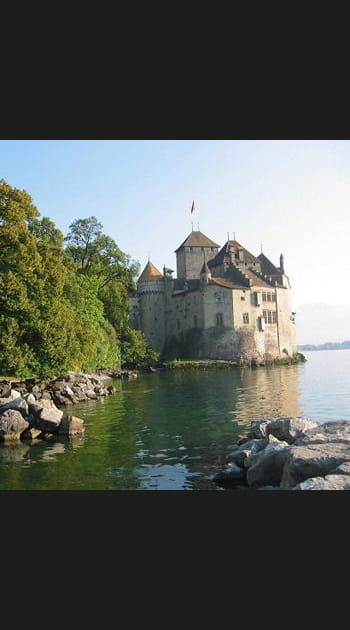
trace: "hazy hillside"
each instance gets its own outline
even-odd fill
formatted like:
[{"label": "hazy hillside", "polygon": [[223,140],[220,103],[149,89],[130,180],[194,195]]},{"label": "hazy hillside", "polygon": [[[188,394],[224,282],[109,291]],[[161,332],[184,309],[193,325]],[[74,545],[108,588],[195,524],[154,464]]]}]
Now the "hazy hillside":
[{"label": "hazy hillside", "polygon": [[313,344],[322,344],[328,342],[340,342],[350,339],[350,307],[343,305],[335,305],[324,303],[311,303],[301,305],[296,311],[296,332],[298,345]]}]

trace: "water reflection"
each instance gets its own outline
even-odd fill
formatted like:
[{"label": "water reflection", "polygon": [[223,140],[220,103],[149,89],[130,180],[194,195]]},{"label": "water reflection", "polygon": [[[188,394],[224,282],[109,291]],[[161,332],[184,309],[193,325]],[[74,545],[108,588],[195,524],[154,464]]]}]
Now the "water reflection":
[{"label": "water reflection", "polygon": [[208,481],[208,477],[221,462],[236,436],[243,433],[252,420],[268,416],[301,415],[299,400],[299,382],[300,366],[282,366],[271,368],[197,371],[150,374],[135,380],[113,382],[118,390],[113,396],[76,405],[73,413],[85,421],[85,434],[75,436],[56,436],[52,438],[17,444],[12,449],[0,444],[0,472],[6,468],[6,474],[0,474],[0,488],[37,489],[109,489],[113,490],[152,489],[195,489],[204,488],[219,490],[217,486]]},{"label": "water reflection", "polygon": [[299,378],[299,366],[295,365],[285,366],[254,370],[248,369],[244,369],[240,370],[241,387],[236,389],[234,397],[234,407],[232,411],[232,418],[242,425],[250,424],[251,421],[264,417],[273,416],[297,416],[301,414]]},{"label": "water reflection", "polygon": [[4,442],[0,443],[0,464],[5,464],[22,461],[25,457],[28,452],[30,447],[26,444],[17,440],[15,443],[10,443]]}]

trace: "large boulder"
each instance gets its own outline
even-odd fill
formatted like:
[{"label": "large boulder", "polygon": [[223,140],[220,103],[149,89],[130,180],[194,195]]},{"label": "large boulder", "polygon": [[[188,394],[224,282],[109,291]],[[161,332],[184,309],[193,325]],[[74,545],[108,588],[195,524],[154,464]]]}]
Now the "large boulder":
[{"label": "large boulder", "polygon": [[41,412],[42,409],[56,409],[57,411],[57,408],[52,400],[44,399],[36,400],[28,399],[28,402],[29,412],[35,416],[39,416]]},{"label": "large boulder", "polygon": [[329,443],[339,443],[350,444],[350,420],[335,420],[315,425],[316,426],[305,431],[303,435],[296,438],[295,443],[297,445],[301,445]]},{"label": "large boulder", "polygon": [[11,385],[10,381],[5,380],[1,380],[3,381],[0,381],[0,398],[4,397],[5,398],[9,397],[11,393]]},{"label": "large boulder", "polygon": [[250,430],[248,434],[248,438],[255,438],[259,439],[268,437],[267,436],[267,428],[271,421],[275,420],[277,418],[267,418],[258,420],[251,422],[251,426]]},{"label": "large boulder", "polygon": [[265,448],[255,455],[252,464],[252,457],[246,459],[246,463],[249,467],[247,473],[247,482],[249,486],[253,486],[255,487],[269,484],[272,485],[279,485],[285,463],[290,447],[287,442],[278,440],[274,437]]},{"label": "large boulder", "polygon": [[293,486],[312,477],[324,476],[345,462],[350,460],[350,449],[348,444],[335,442],[331,443],[323,442],[319,442],[306,445],[293,445],[291,446],[286,459],[281,480],[281,486]]},{"label": "large boulder", "polygon": [[226,468],[220,471],[213,476],[211,480],[219,484],[223,485],[230,484],[245,480],[246,476],[246,471],[235,463],[231,461]]},{"label": "large boulder", "polygon": [[244,467],[246,459],[250,456],[257,453],[263,449],[268,443],[268,439],[250,439],[237,446],[227,457],[228,461],[233,462],[239,466]]},{"label": "large boulder", "polygon": [[36,419],[36,428],[42,429],[44,431],[53,432],[57,431],[61,421],[63,414],[61,410],[54,408],[47,408],[43,407],[40,412]]},{"label": "large boulder", "polygon": [[324,477],[312,477],[302,482],[291,488],[293,490],[350,490],[350,477],[347,475],[335,474],[331,474]]},{"label": "large boulder", "polygon": [[10,400],[4,404],[0,404],[0,413],[1,413],[7,410],[11,409],[19,411],[24,417],[28,415],[29,411],[28,405],[26,401],[22,397],[18,397],[14,398],[10,397]]},{"label": "large boulder", "polygon": [[29,424],[23,417],[19,410],[13,409],[8,409],[0,415],[0,441],[10,441],[19,440],[23,432],[28,428]]},{"label": "large boulder", "polygon": [[303,436],[305,432],[318,427],[318,423],[311,421],[305,417],[281,417],[269,422],[266,427],[266,433],[267,435],[271,434],[281,441],[285,441],[289,444],[292,444],[299,436]]}]

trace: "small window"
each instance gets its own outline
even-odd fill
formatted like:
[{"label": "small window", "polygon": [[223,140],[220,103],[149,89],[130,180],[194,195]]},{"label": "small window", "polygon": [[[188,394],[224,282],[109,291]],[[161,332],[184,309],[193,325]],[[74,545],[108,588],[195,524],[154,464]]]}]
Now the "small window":
[{"label": "small window", "polygon": [[217,313],[216,316],[216,325],[221,326],[223,325],[223,313]]},{"label": "small window", "polygon": [[193,318],[194,328],[197,328],[198,326],[198,320],[196,315],[195,314]]},{"label": "small window", "polygon": [[243,313],[243,323],[245,324],[249,324],[249,313]]}]

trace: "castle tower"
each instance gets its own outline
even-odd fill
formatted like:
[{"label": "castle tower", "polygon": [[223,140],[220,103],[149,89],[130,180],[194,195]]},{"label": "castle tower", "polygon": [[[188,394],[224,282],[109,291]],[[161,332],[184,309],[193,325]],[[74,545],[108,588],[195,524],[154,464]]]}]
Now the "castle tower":
[{"label": "castle tower", "polygon": [[164,279],[162,275],[152,263],[148,261],[137,282],[137,292],[139,301],[140,313],[140,327],[144,334],[149,344],[158,352],[162,352],[164,344],[164,334],[165,329],[164,320]]},{"label": "castle tower", "polygon": [[200,274],[200,278],[201,284],[202,286],[207,285],[209,281],[211,278],[211,273],[209,268],[206,262],[204,262]]},{"label": "castle tower", "polygon": [[182,244],[175,250],[177,261],[177,279],[198,279],[203,265],[203,258],[209,260],[218,254],[219,245],[207,237],[202,232],[198,231],[192,231]]}]

